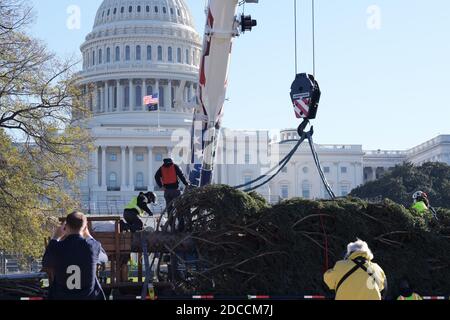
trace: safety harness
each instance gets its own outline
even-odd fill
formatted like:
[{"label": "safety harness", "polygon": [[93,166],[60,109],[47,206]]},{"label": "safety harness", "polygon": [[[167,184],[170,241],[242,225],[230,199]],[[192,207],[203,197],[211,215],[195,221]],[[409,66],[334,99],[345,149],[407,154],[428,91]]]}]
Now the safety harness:
[{"label": "safety harness", "polygon": [[359,269],[361,269],[368,273],[369,277],[373,277],[373,273],[369,272],[365,265],[365,263],[368,261],[364,258],[362,257],[358,257],[352,260],[355,264],[355,266],[351,269],[342,277],[337,286],[335,290],[336,294],[337,293],[342,284],[353,274]]}]

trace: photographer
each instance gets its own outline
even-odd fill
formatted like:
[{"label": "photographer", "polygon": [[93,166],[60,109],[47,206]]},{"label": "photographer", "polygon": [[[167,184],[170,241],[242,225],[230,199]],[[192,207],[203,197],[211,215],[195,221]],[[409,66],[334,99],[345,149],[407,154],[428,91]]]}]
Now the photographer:
[{"label": "photographer", "polygon": [[56,229],[51,240],[46,249],[43,259],[43,268],[49,275],[50,284],[49,295],[49,300],[105,300],[105,296],[96,275],[97,264],[103,263],[107,263],[107,257],[100,243],[93,238],[89,233],[86,216],[82,213],[78,212],[73,212],[67,216],[65,223]]}]

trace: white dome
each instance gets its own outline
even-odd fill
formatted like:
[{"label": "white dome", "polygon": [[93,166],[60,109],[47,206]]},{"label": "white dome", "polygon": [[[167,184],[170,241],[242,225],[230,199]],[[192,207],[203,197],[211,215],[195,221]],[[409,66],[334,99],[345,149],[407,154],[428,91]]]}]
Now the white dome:
[{"label": "white dome", "polygon": [[[86,36],[86,40],[80,47],[83,57],[83,70],[79,73],[80,82],[86,92],[92,92],[87,102],[96,117],[105,124],[111,123],[112,116],[126,124],[127,120],[133,123],[147,121],[150,116],[156,125],[156,118],[144,110],[143,97],[157,93],[159,97],[161,111],[171,114],[173,119],[177,119],[176,113],[185,114],[181,122],[192,117],[192,103],[197,87],[202,45],[201,38],[195,29],[193,18],[184,0],[104,0],[98,10],[92,31]],[[171,123],[170,118],[161,117],[161,125]]]},{"label": "white dome", "polygon": [[193,18],[184,0],[104,0],[97,12],[94,25],[94,29],[100,26],[112,24],[116,24],[123,21],[138,21],[145,23],[149,21],[167,21],[188,26],[188,27],[195,28]]}]

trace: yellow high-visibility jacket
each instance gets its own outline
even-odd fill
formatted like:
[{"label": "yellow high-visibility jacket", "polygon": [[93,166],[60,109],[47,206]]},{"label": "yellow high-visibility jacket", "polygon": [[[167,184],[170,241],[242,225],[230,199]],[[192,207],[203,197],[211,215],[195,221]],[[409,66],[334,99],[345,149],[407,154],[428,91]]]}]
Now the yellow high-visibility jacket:
[{"label": "yellow high-visibility jacket", "polygon": [[385,273],[378,264],[371,262],[366,252],[355,252],[346,260],[338,261],[333,269],[328,270],[324,275],[324,280],[330,290],[335,290],[342,278],[356,265],[352,260],[358,257],[362,257],[367,260],[365,266],[372,275],[360,268],[359,268],[343,282],[336,293],[336,300],[382,300],[381,293],[384,289],[384,285],[386,278]]},{"label": "yellow high-visibility jacket", "polygon": [[133,197],[132,199],[125,208],[126,209],[133,209],[137,210],[138,214],[141,216],[145,215],[144,214],[144,212],[138,205],[138,197]]}]

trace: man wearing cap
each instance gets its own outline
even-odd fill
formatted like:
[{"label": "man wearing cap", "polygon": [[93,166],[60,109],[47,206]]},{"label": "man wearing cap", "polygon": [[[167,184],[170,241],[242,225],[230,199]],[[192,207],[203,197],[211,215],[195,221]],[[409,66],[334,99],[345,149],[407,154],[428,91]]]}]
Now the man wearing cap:
[{"label": "man wearing cap", "polygon": [[86,216],[80,212],[73,212],[67,216],[64,223],[56,229],[51,240],[46,249],[43,259],[43,268],[49,275],[50,284],[49,291],[49,300],[105,300],[105,296],[96,274],[97,264],[106,263],[108,259],[100,243],[93,238],[89,232],[87,220]]}]

